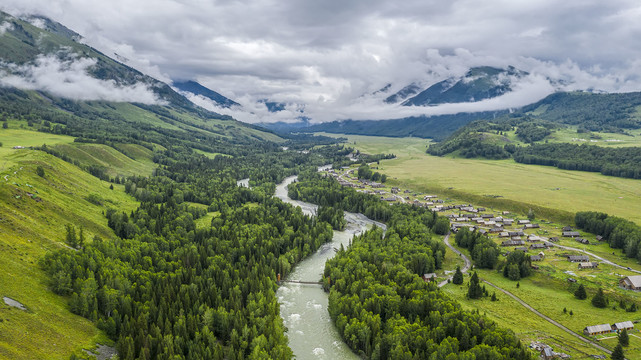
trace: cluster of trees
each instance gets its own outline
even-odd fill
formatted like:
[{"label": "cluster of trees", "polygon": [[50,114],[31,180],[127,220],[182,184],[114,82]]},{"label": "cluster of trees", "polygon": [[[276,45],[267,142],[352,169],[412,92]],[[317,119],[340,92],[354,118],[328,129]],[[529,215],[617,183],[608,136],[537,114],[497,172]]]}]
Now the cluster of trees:
[{"label": "cluster of trees", "polygon": [[618,217],[612,216],[599,212],[577,212],[575,216],[575,224],[579,228],[594,234],[601,235],[611,248],[622,249],[628,258],[636,258],[641,262],[641,227],[631,221]]},{"label": "cluster of trees", "polygon": [[521,344],[514,334],[498,327],[490,320],[476,312],[465,311],[455,302],[438,289],[435,284],[423,281],[414,268],[412,259],[419,255],[425,257],[430,264],[436,260],[428,245],[431,241],[428,236],[421,238],[401,237],[392,227],[385,235],[381,229],[374,229],[356,237],[347,251],[341,249],[336,257],[327,262],[324,274],[325,286],[330,289],[329,308],[330,315],[335,322],[339,332],[349,346],[364,357],[374,359],[411,359],[415,358],[456,359],[531,359],[531,355]]},{"label": "cluster of trees", "polygon": [[486,236],[482,235],[479,233],[470,231],[468,227],[463,227],[456,232],[455,240],[456,244],[461,247],[466,248],[469,250],[476,267],[489,269],[493,269],[497,264],[500,252],[497,244]]},{"label": "cluster of trees", "polygon": [[[337,182],[330,178],[324,178],[313,172],[304,172],[299,175],[299,182],[289,185],[288,190],[288,194],[292,199],[305,201],[316,204],[322,207],[331,206],[348,212],[361,213],[369,218],[377,221],[386,222],[390,220],[392,216],[392,207],[382,202],[375,196],[358,192],[351,188],[343,187]],[[430,218],[434,217],[430,211],[424,211]]]},{"label": "cluster of trees", "polygon": [[458,133],[454,136],[446,141],[430,145],[426,153],[433,155],[442,156],[451,153],[455,151],[459,151],[460,155],[467,158],[481,157],[491,159],[505,159],[511,156],[510,152],[503,145],[489,141],[486,134],[469,131]]},{"label": "cluster of trees", "polygon": [[542,140],[553,132],[549,128],[551,128],[551,124],[545,124],[549,126],[543,126],[535,122],[522,122],[518,127],[515,133],[519,138],[528,143],[533,143],[533,142]]},{"label": "cluster of trees", "polygon": [[531,261],[529,255],[522,251],[515,250],[509,253],[503,266],[503,276],[512,280],[516,281],[528,276],[531,274]]},{"label": "cluster of trees", "polygon": [[387,175],[372,171],[368,165],[366,164],[362,164],[364,165],[359,166],[358,170],[357,175],[359,179],[363,179],[370,180],[383,183],[387,181]]},{"label": "cluster of trees", "polygon": [[564,143],[537,144],[526,147],[519,147],[513,155],[514,160],[521,163],[554,166],[561,169],[600,172],[605,175],[641,179],[641,148],[630,147],[626,148],[608,148],[584,144],[580,145]]},{"label": "cluster of trees", "polygon": [[[156,158],[164,165],[151,177],[131,177],[124,180],[126,191],[141,202],[139,208],[128,213],[109,208],[105,213],[108,224],[119,238],[115,241],[104,241],[98,237],[89,243],[71,224],[67,228],[67,241],[79,251],[63,250],[45,255],[40,264],[50,276],[52,291],[68,297],[71,311],[92,320],[114,340],[121,359],[226,359],[259,358],[290,359],[292,355],[287,343],[275,293],[277,275],[286,276],[297,262],[312,253],[332,238],[332,227],[327,222],[306,216],[301,211],[272,197],[275,182],[301,169],[311,169],[334,160],[331,149],[303,156],[294,152],[280,153],[267,151],[257,142],[254,151],[233,160],[223,157],[210,159],[197,155],[183,147],[170,147]],[[209,211],[219,212],[208,227],[196,228],[195,221]],[[252,190],[236,186],[236,179],[252,177]],[[247,150],[240,145],[228,144],[229,150],[241,154]],[[208,210],[189,205],[187,201],[208,205]]]}]

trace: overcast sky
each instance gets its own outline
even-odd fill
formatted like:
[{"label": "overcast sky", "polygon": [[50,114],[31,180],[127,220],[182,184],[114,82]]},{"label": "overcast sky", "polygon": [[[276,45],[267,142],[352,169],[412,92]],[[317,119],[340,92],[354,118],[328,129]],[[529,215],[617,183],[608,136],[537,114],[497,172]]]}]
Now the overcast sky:
[{"label": "overcast sky", "polygon": [[[483,1],[461,0],[442,1],[428,0],[385,1],[379,0],[257,0],[253,1],[171,0],[3,0],[0,8],[13,14],[34,13],[50,17],[84,36],[85,42],[108,54],[116,53],[128,59],[127,64],[164,81],[192,79],[242,104],[244,109],[231,114],[246,122],[292,120],[303,111],[315,121],[342,119],[380,119],[422,114],[436,114],[522,106],[537,100],[556,90],[593,89],[607,91],[641,91],[641,3],[637,0],[501,0]],[[461,76],[469,67],[481,65],[504,67],[510,65],[531,73],[509,96],[463,106],[448,105],[430,108],[404,108],[382,104],[380,96],[366,96],[391,82],[394,91],[414,81],[427,85],[451,76]],[[285,112],[269,115],[259,99],[290,103]],[[193,99],[210,107],[203,99]]]}]

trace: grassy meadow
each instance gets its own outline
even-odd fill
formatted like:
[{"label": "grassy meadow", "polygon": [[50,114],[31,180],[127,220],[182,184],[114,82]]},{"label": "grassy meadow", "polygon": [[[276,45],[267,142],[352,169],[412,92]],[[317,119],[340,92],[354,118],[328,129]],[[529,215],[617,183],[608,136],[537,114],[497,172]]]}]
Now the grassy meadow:
[{"label": "grassy meadow", "polygon": [[396,185],[422,192],[433,192],[459,200],[489,207],[501,208],[524,214],[530,207],[541,217],[571,223],[575,212],[589,210],[600,211],[625,218],[641,224],[641,181],[607,176],[598,173],[563,170],[552,167],[520,164],[510,160],[489,160],[431,156],[424,152],[430,140],[414,138],[393,138],[341,135],[348,138],[347,144],[365,153],[395,153],[396,159],[380,161],[379,171],[388,175],[388,185]]},{"label": "grassy meadow", "polygon": [[[97,235],[107,240],[115,238],[102,212],[110,207],[129,212],[137,207],[137,202],[123,191],[123,185],[114,185],[114,190],[109,189],[110,183],[101,181],[76,167],[41,151],[25,149],[15,150],[12,146],[72,145],[70,137],[31,132],[25,129],[0,129],[0,141],[3,145],[0,149],[0,196],[3,200],[0,204],[0,259],[2,266],[0,273],[0,297],[9,297],[23,304],[28,310],[23,311],[0,302],[0,359],[68,359],[72,352],[80,354],[82,348],[89,349],[94,347],[96,343],[108,343],[106,336],[87,319],[74,315],[69,311],[66,298],[54,294],[49,288],[48,276],[40,269],[38,262],[46,253],[64,248],[65,225],[70,223],[78,226],[82,224],[87,242]],[[36,166],[42,166],[45,173],[44,178],[36,175]]]}]

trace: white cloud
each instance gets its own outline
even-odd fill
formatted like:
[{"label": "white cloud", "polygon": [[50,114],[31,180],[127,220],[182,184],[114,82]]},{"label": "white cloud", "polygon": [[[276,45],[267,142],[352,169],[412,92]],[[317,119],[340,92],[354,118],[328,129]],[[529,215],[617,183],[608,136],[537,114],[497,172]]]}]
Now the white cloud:
[{"label": "white cloud", "polygon": [[148,104],[155,104],[159,102],[152,90],[146,84],[140,83],[129,86],[121,86],[112,80],[100,80],[93,77],[88,73],[89,69],[96,64],[96,59],[72,57],[66,60],[62,60],[53,55],[48,56],[39,56],[35,62],[23,65],[9,64],[4,63],[1,67],[5,69],[0,71],[0,85],[17,87],[21,89],[46,91],[58,96],[78,100],[100,100],[122,102],[136,102]]},{"label": "white cloud", "polygon": [[13,28],[13,24],[5,21],[0,24],[0,35],[3,35],[6,31],[14,29]]},{"label": "white cloud", "polygon": [[[100,1],[96,0],[4,0],[0,7],[14,14],[36,13],[51,17],[84,36],[86,42],[107,54],[117,53],[129,59],[127,64],[164,81],[171,79],[198,79],[202,84],[241,103],[249,113],[237,117],[251,121],[272,121],[286,116],[297,117],[297,112],[277,114],[262,111],[256,103],[261,99],[306,105],[305,112],[316,121],[344,118],[363,118],[422,111],[426,113],[458,110],[452,105],[423,109],[400,109],[375,103],[366,96],[390,83],[397,90],[416,80],[426,86],[451,76],[461,76],[469,67],[485,65],[503,67],[510,65],[531,73],[534,79],[551,78],[556,89],[595,89],[609,91],[641,91],[641,47],[636,45],[641,37],[641,6],[637,0],[570,0],[562,1],[454,0],[447,2],[432,0],[407,0],[401,3],[379,0],[357,0],[297,1],[255,0],[241,1],[217,0],[186,3],[181,0]],[[529,80],[519,94],[463,106],[474,107],[517,106],[529,95],[533,102],[544,91],[553,91],[541,81]]]}]

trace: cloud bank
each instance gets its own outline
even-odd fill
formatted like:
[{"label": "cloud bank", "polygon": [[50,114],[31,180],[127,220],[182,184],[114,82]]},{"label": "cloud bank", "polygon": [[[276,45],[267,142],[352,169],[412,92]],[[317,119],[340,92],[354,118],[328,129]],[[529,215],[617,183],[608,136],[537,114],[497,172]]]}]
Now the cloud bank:
[{"label": "cloud bank", "polygon": [[[239,2],[220,0],[185,3],[180,0],[99,1],[95,0],[5,0],[0,7],[14,14],[35,13],[50,17],[83,35],[87,43],[108,54],[116,53],[129,60],[127,64],[164,81],[192,79],[242,104],[247,113],[243,117],[255,121],[275,121],[286,115],[269,113],[256,104],[261,98],[291,104],[290,121],[300,115],[297,104],[305,105],[305,114],[315,121],[344,118],[377,118],[398,113],[453,111],[451,106],[423,109],[401,109],[370,102],[369,95],[389,83],[398,90],[412,82],[428,85],[452,76],[461,76],[469,67],[485,65],[503,67],[512,65],[533,75],[524,81],[518,93],[500,100],[486,101],[464,107],[518,106],[529,95],[533,102],[546,91],[584,89],[603,91],[641,91],[641,21],[641,4],[635,0],[576,0],[558,1],[454,0],[447,2],[432,0],[407,0],[401,3],[379,0],[280,1],[276,0],[251,0]],[[542,79],[551,79],[551,85],[544,85]]]},{"label": "cloud bank", "polygon": [[96,59],[71,57],[70,59],[62,60],[52,54],[48,56],[40,56],[32,63],[23,65],[9,64],[1,64],[0,77],[0,85],[6,87],[11,86],[21,89],[46,91],[58,96],[78,100],[99,100],[121,102],[137,102],[147,104],[155,104],[159,102],[153,91],[145,84],[140,83],[130,86],[121,86],[112,80],[102,80],[92,77],[87,71],[96,64]]}]

